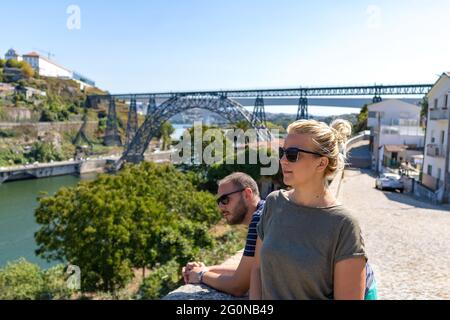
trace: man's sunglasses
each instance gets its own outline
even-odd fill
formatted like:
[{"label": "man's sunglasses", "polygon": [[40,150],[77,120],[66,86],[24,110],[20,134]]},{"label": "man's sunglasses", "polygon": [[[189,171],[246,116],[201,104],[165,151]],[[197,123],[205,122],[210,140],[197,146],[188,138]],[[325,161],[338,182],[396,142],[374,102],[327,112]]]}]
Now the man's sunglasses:
[{"label": "man's sunglasses", "polygon": [[279,147],[279,157],[280,161],[282,159],[284,155],[286,155],[286,159],[290,162],[296,162],[298,159],[299,153],[306,153],[315,155],[320,156],[324,156],[321,154],[316,152],[310,151],[295,147],[291,147],[286,149]]},{"label": "man's sunglasses", "polygon": [[218,198],[217,199],[217,204],[219,205],[220,203],[224,205],[227,205],[229,202],[229,196],[233,194],[241,192],[245,190],[245,188],[243,188],[243,189],[235,191],[222,195]]}]

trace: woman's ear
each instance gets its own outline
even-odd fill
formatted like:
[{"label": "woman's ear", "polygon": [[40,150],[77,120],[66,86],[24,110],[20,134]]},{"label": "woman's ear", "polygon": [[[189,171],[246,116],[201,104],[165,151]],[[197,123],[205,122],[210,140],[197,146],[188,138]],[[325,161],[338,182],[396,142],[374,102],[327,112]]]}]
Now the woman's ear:
[{"label": "woman's ear", "polygon": [[319,165],[318,163],[317,169],[320,171],[326,171],[324,170],[328,167],[329,161],[330,160],[326,157],[321,157],[320,160]]}]

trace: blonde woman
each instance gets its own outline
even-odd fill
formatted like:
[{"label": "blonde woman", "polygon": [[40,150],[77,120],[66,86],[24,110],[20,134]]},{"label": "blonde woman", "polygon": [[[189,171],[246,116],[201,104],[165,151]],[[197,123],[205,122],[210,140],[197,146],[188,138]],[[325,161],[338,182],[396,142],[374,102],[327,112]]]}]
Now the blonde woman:
[{"label": "blonde woman", "polygon": [[289,191],[281,190],[271,193],[267,198],[261,218],[257,228],[258,236],[255,255],[255,261],[251,276],[250,299],[364,299],[367,294],[366,285],[366,269],[367,257],[361,232],[358,223],[349,213],[345,207],[339,204],[328,188],[328,182],[344,165],[345,156],[343,152],[346,140],[351,133],[350,122],[343,120],[336,120],[330,125],[313,120],[298,120],[287,128],[288,134],[279,155],[285,184],[291,187]]}]

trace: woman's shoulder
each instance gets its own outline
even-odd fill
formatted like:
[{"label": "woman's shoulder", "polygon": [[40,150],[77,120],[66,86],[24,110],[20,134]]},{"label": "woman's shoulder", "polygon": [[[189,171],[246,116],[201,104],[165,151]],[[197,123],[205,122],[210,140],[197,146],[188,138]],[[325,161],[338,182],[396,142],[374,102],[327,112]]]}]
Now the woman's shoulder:
[{"label": "woman's shoulder", "polygon": [[327,210],[330,215],[332,216],[337,220],[344,224],[348,224],[358,226],[359,224],[358,220],[352,211],[349,209],[344,205],[338,205]]},{"label": "woman's shoulder", "polygon": [[286,192],[288,192],[284,189],[280,189],[270,193],[266,198],[266,204],[269,204],[277,202],[285,198],[286,196]]}]

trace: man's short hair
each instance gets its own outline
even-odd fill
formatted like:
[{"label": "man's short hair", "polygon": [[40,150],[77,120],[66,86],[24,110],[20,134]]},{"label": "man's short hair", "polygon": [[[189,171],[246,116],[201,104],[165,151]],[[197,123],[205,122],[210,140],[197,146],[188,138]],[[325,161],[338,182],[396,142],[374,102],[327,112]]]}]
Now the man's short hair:
[{"label": "man's short hair", "polygon": [[225,177],[219,181],[218,182],[219,186],[226,183],[233,183],[236,187],[241,188],[250,188],[252,191],[254,196],[259,196],[259,191],[258,186],[254,179],[249,175],[245,173],[241,172],[235,172]]}]

